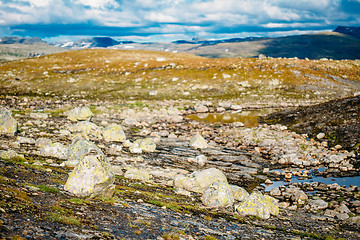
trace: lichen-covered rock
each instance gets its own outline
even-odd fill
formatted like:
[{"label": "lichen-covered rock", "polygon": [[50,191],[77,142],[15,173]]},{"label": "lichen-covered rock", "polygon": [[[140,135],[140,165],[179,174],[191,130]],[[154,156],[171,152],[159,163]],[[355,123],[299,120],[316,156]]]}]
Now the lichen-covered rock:
[{"label": "lichen-covered rock", "polygon": [[242,201],[246,199],[249,195],[249,194],[244,188],[234,185],[230,185],[230,187],[232,191],[232,195],[234,199],[238,201]]},{"label": "lichen-covered rock", "polygon": [[93,114],[89,107],[85,106],[86,107],[77,107],[65,113],[66,114],[68,119],[72,121],[88,121],[92,118]]},{"label": "lichen-covered rock", "polygon": [[237,206],[236,209],[241,215],[245,215],[245,216],[249,215],[256,216],[263,219],[267,219],[272,215],[276,215],[279,213],[279,209],[278,205],[277,200],[272,197],[265,195],[266,196],[263,195],[259,192],[253,192],[253,193],[249,195],[246,199]]},{"label": "lichen-covered rock", "polygon": [[2,107],[0,107],[0,134],[10,135],[14,135],[16,133],[18,125],[17,121],[12,117],[12,112],[6,108]]},{"label": "lichen-covered rock", "polygon": [[111,124],[103,129],[102,134],[104,140],[108,142],[123,142],[127,139],[126,138],[125,134],[121,126],[117,124]]},{"label": "lichen-covered rock", "polygon": [[64,187],[65,190],[78,197],[87,197],[92,198],[98,196],[108,198],[112,196],[115,190],[115,184],[114,186],[115,177],[110,164],[107,160],[103,155],[89,153],[91,154],[84,156],[84,157],[69,175],[69,177]]},{"label": "lichen-covered rock", "polygon": [[68,150],[67,146],[64,145],[60,143],[56,142],[57,143],[51,143],[40,148],[40,154],[44,156],[56,157],[57,158],[62,159],[66,159],[67,158]]},{"label": "lichen-covered rock", "polygon": [[124,177],[128,178],[133,179],[144,181],[149,181],[150,179],[150,175],[147,171],[135,168],[127,168],[127,170],[124,175]]},{"label": "lichen-covered rock", "polygon": [[182,188],[186,190],[194,192],[203,193],[209,185],[210,185],[215,182],[229,183],[227,181],[227,180],[226,176],[218,169],[214,168],[208,168],[210,169],[201,170],[203,171],[194,172],[188,176],[184,176],[182,175],[175,178],[174,182],[174,186],[178,188]]},{"label": "lichen-covered rock", "polygon": [[7,160],[15,158],[23,158],[24,160],[24,156],[16,153],[14,150],[8,150],[6,151],[0,151],[0,158],[3,159]]},{"label": "lichen-covered rock", "polygon": [[193,148],[204,149],[208,147],[207,141],[199,134],[196,134],[190,141],[189,145]]},{"label": "lichen-covered rock", "polygon": [[93,137],[97,139],[101,139],[102,137],[102,131],[100,127],[95,124],[91,122],[86,121],[82,121],[82,122],[77,123],[70,126],[69,129],[71,132],[75,133],[79,133],[79,136],[84,137],[82,138],[88,139],[91,137]]},{"label": "lichen-covered rock", "polygon": [[226,183],[220,182],[215,182],[208,186],[207,188],[203,194],[201,199],[203,204],[208,207],[223,207],[232,206],[234,202],[234,200],[230,186]]},{"label": "lichen-covered rock", "polygon": [[138,144],[138,145],[141,149],[142,151],[147,153],[154,152],[156,148],[156,145],[153,139],[151,138],[148,138],[144,139],[139,139],[134,142],[134,144]]},{"label": "lichen-covered rock", "polygon": [[105,158],[105,156],[99,147],[97,147],[94,143],[82,138],[75,138],[69,146],[68,149],[67,156],[67,160],[65,163],[66,166],[76,166],[84,157],[86,155],[92,151],[99,155],[100,155]]},{"label": "lichen-covered rock", "polygon": [[41,148],[47,145],[49,145],[53,142],[49,139],[47,138],[38,138],[35,142],[35,146],[39,148]]}]

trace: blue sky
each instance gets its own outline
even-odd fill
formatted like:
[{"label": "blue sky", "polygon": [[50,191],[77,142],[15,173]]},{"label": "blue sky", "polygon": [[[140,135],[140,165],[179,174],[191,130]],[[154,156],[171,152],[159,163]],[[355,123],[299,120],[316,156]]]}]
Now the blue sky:
[{"label": "blue sky", "polygon": [[222,0],[0,0],[0,36],[12,35],[32,37],[37,36],[51,41],[80,38],[91,36],[110,36],[116,39],[140,41],[171,41],[196,37],[208,39],[214,39],[257,36],[269,36],[269,37],[307,33],[326,30],[333,30],[337,25],[348,26],[360,26],[360,0]]}]

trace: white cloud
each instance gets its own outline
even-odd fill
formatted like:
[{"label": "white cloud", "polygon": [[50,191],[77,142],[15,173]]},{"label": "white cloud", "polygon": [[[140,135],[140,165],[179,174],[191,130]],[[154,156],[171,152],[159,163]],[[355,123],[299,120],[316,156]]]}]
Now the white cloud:
[{"label": "white cloud", "polygon": [[[117,2],[114,0],[75,0],[74,3],[82,4],[86,6],[89,6],[93,8],[98,8],[113,7],[117,7],[119,6]],[[38,0],[40,1],[42,0]]]}]

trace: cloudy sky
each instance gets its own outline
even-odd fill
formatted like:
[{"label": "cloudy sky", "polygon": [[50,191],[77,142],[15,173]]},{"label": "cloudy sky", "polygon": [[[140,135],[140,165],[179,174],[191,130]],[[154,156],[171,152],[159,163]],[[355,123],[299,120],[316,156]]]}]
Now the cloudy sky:
[{"label": "cloudy sky", "polygon": [[196,37],[210,39],[256,36],[277,36],[327,30],[333,30],[337,25],[348,26],[360,26],[360,0],[0,0],[0,36],[11,35],[34,37],[35,36],[51,40],[56,40],[70,38],[80,38],[90,36],[110,36],[117,39],[141,41],[171,41],[181,39],[189,39]]}]

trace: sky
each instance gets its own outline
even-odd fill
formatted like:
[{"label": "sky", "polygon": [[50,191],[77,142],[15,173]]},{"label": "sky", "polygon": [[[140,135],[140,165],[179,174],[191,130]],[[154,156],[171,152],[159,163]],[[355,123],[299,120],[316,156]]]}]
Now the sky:
[{"label": "sky", "polygon": [[188,40],[195,37],[205,39],[218,39],[244,37],[273,37],[334,30],[337,26],[360,26],[360,0],[221,0],[0,0],[0,36],[11,36],[38,37],[52,41],[56,41],[90,37],[95,36],[109,36],[119,40],[130,40],[143,42],[156,41],[168,42],[183,39]]}]

